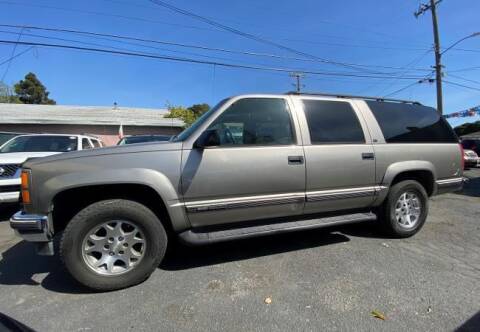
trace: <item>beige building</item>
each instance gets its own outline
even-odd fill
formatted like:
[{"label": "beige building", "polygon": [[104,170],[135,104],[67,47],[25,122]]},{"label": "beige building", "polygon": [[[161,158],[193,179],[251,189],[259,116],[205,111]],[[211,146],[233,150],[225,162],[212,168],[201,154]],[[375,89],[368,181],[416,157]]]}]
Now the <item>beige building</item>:
[{"label": "beige building", "polygon": [[119,129],[122,124],[124,135],[154,134],[175,135],[181,131],[184,124],[180,119],[164,118],[167,109],[152,109],[129,107],[78,106],[58,105],[0,104],[0,132],[43,133],[86,134],[97,136],[107,145],[115,145],[119,139]]}]

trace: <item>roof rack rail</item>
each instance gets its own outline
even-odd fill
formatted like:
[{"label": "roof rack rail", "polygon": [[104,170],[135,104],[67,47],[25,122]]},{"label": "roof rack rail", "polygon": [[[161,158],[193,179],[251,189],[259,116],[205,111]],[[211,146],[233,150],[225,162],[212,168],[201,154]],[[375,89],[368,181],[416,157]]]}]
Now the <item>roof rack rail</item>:
[{"label": "roof rack rail", "polygon": [[361,99],[379,101],[385,102],[384,101],[401,103],[405,103],[418,105],[422,105],[420,102],[416,101],[405,100],[388,98],[383,97],[365,96],[352,95],[338,94],[320,93],[302,92],[290,91],[285,94],[290,95],[303,95],[322,96],[331,97],[344,98]]}]

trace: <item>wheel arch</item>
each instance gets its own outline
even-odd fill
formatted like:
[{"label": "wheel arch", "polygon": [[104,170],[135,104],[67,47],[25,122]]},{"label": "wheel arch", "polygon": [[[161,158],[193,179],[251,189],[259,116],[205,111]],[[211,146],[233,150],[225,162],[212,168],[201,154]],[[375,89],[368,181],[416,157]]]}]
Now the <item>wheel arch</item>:
[{"label": "wheel arch", "polygon": [[[136,170],[129,170],[128,176],[117,170],[109,173],[103,172],[88,176],[84,174],[72,173],[53,178],[44,185],[49,189],[49,197],[44,204],[48,204],[48,211],[52,214],[53,224],[55,232],[60,231],[73,216],[77,212],[84,207],[98,200],[117,198],[127,199],[141,203],[150,208],[162,221],[168,223],[165,227],[176,232],[189,228],[188,220],[174,186],[165,175],[151,170]],[[121,179],[134,179],[137,181],[127,181]],[[114,178],[111,173],[115,174]]]},{"label": "wheel arch", "polygon": [[[436,189],[436,171],[434,166],[431,162],[425,161],[406,161],[402,162],[394,163],[388,167],[382,180],[381,185],[388,188],[401,181],[406,180],[414,180],[420,183],[424,188],[429,196],[435,195]],[[388,194],[388,190],[384,190],[380,194],[375,203],[378,205],[384,201]]]}]

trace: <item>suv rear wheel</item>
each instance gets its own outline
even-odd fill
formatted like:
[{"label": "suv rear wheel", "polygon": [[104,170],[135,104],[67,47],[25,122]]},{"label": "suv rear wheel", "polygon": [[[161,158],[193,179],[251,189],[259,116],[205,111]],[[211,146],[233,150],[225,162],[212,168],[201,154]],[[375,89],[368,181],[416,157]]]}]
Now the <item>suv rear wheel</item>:
[{"label": "suv rear wheel", "polygon": [[85,286],[97,290],[105,291],[125,288],[139,283],[148,278],[164,257],[167,245],[167,237],[164,227],[154,213],[142,204],[127,200],[116,199],[97,202],[81,210],[71,221],[67,226],[63,234],[60,245],[60,255],[67,269],[75,279]]},{"label": "suv rear wheel", "polygon": [[421,229],[425,222],[428,214],[428,196],[424,188],[419,182],[412,180],[406,180],[397,183],[391,187],[388,196],[383,205],[380,211],[380,218],[385,230],[392,236],[403,238],[411,236],[415,234]]}]

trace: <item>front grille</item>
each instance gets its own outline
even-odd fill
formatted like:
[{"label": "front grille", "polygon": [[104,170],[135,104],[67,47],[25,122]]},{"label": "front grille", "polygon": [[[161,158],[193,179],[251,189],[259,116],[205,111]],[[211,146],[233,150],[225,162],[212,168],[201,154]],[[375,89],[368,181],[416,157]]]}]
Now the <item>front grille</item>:
[{"label": "front grille", "polygon": [[21,167],[21,164],[0,164],[0,178],[3,178],[12,177],[16,174],[17,170]]},{"label": "front grille", "polygon": [[20,190],[20,185],[11,185],[1,186],[0,184],[0,192],[19,192]]}]

